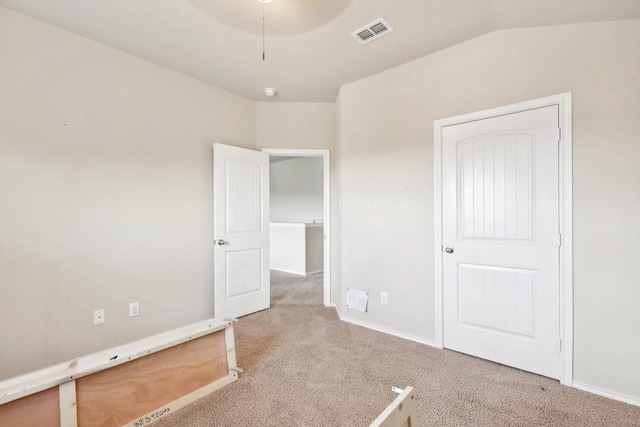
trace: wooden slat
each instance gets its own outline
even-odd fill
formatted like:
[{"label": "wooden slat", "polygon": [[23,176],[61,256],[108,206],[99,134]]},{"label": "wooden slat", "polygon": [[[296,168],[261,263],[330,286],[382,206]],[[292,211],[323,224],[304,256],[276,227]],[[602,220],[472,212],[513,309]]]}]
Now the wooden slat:
[{"label": "wooden slat", "polygon": [[417,405],[412,387],[406,387],[402,393],[378,416],[370,426],[371,427],[417,427],[417,417],[415,413]]},{"label": "wooden slat", "polygon": [[60,418],[59,395],[58,387],[55,387],[27,396],[0,406],[0,427],[60,427]]},{"label": "wooden slat", "polygon": [[137,419],[143,414],[154,413],[161,410],[170,403],[228,375],[226,338],[225,329],[103,371],[78,379],[76,383],[78,426],[121,426]]},{"label": "wooden slat", "polygon": [[64,427],[77,427],[76,392],[76,385],[74,380],[70,381],[59,385],[59,397],[60,419],[60,425]]},{"label": "wooden slat", "polygon": [[[233,327],[228,327],[225,331],[228,366],[231,368],[237,367],[235,343],[234,332]],[[237,372],[232,372],[233,376],[234,374],[237,380]]]},{"label": "wooden slat", "polygon": [[138,427],[145,426],[191,403],[237,380],[237,374],[233,373],[226,376],[204,387],[182,397],[158,409],[143,415],[129,423],[124,425],[123,427]]}]

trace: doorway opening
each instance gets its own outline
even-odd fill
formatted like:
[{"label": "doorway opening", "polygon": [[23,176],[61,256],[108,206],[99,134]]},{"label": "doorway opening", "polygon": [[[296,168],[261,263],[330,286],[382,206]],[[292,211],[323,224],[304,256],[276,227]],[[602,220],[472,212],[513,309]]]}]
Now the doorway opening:
[{"label": "doorway opening", "polygon": [[[272,185],[278,186],[278,181],[289,182],[287,188],[274,197],[273,190],[271,196],[272,213],[274,216],[271,220],[271,240],[275,236],[282,248],[303,244],[302,249],[294,252],[300,263],[296,266],[273,266],[278,269],[299,274],[311,274],[323,271],[323,305],[330,306],[330,292],[330,258],[331,213],[330,206],[330,150],[296,149],[263,149],[270,157],[271,181]],[[297,213],[286,212],[286,203],[292,203]],[[272,263],[278,262],[275,258],[279,251],[274,246]],[[288,262],[296,262],[290,257],[286,257]],[[296,244],[296,236],[302,236]],[[281,240],[278,235],[283,236]]]}]

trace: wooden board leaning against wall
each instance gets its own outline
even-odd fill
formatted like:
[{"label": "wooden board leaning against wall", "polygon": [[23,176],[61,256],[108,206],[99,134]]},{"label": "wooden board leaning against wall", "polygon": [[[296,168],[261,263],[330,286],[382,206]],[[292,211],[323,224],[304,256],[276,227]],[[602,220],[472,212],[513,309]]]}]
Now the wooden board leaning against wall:
[{"label": "wooden board leaning against wall", "polygon": [[238,379],[232,321],[214,318],[157,335],[0,382],[0,427],[31,426],[123,426],[142,427]]}]

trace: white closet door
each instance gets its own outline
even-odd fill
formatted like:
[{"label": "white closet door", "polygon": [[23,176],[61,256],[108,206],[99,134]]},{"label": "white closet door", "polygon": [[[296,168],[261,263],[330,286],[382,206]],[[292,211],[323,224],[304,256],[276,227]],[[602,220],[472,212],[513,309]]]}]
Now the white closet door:
[{"label": "white closet door", "polygon": [[557,105],[543,108],[450,126],[443,129],[443,251],[444,347],[557,379],[560,375],[559,285],[558,152],[559,131]]}]

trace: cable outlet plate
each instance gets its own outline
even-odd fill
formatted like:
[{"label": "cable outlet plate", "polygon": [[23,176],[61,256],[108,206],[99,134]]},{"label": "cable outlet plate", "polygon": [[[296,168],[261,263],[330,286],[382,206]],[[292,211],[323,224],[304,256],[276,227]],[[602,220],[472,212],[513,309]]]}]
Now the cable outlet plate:
[{"label": "cable outlet plate", "polygon": [[93,323],[95,325],[100,325],[105,323],[105,309],[94,310]]},{"label": "cable outlet plate", "polygon": [[133,302],[129,304],[129,317],[139,316],[139,302]]}]

